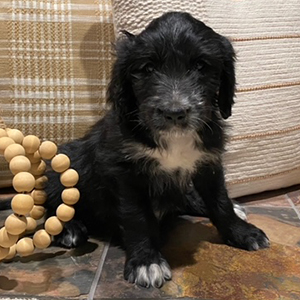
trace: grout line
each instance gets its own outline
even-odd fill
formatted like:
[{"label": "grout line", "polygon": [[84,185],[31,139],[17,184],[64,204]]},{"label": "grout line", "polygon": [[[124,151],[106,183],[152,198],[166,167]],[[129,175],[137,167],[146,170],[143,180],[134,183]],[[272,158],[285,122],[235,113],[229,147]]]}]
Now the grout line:
[{"label": "grout line", "polygon": [[300,219],[300,212],[299,211],[291,199],[287,196],[286,196],[289,203],[292,207],[296,213],[299,219]]},{"label": "grout line", "polygon": [[93,281],[91,285],[90,292],[89,292],[87,300],[93,300],[94,298],[95,292],[99,281],[102,273],[106,257],[107,257],[108,250],[110,246],[110,242],[106,242],[100,260],[95,276]]},{"label": "grout line", "polygon": [[290,209],[292,207],[288,206],[283,206],[267,205],[268,204],[262,205],[254,205],[256,204],[250,205],[249,204],[247,205],[242,206],[245,208],[249,208],[247,207],[252,208],[275,208],[282,209],[286,208]]}]

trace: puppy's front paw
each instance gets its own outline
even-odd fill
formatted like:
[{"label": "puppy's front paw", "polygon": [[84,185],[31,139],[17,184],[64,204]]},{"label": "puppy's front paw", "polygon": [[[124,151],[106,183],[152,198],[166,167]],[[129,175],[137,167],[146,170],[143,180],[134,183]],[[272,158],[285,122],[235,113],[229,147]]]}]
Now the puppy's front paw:
[{"label": "puppy's front paw", "polygon": [[162,287],[165,281],[171,280],[172,274],[171,276],[171,271],[170,267],[165,259],[160,258],[158,262],[148,262],[148,264],[146,260],[139,263],[135,260],[128,260],[125,267],[124,274],[125,279],[129,281],[130,283],[134,283],[142,287],[148,288],[152,286],[153,287],[158,288]]},{"label": "puppy's front paw", "polygon": [[264,232],[260,229],[255,226],[244,221],[239,219],[236,223],[231,226],[230,234],[227,232],[223,237],[226,243],[232,246],[246,250],[253,251],[269,247],[270,243],[268,238]]}]

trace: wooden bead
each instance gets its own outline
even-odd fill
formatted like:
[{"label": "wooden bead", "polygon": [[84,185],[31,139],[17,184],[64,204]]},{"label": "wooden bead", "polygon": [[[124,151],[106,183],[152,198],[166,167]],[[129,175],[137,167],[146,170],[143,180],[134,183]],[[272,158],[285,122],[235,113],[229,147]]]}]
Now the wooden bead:
[{"label": "wooden bead", "polygon": [[40,162],[32,164],[30,170],[31,174],[36,176],[44,174],[44,173],[46,169],[46,164],[42,159]]},{"label": "wooden bead", "polygon": [[9,248],[4,248],[0,246],[0,260],[5,259],[9,253]]},{"label": "wooden bead", "polygon": [[20,155],[21,156],[25,156],[25,150],[21,145],[17,144],[11,144],[6,148],[4,152],[4,156],[7,162],[10,162],[12,159],[13,158]]},{"label": "wooden bead", "polygon": [[10,145],[15,143],[14,140],[8,137],[1,137],[0,140],[0,154],[3,155],[6,148]]},{"label": "wooden bead", "polygon": [[26,230],[27,222],[26,217],[24,216],[18,216],[14,214],[10,214],[12,215],[8,216],[5,222],[5,228],[8,233],[12,235],[18,235],[22,233]]},{"label": "wooden bead", "polygon": [[15,175],[20,172],[27,172],[30,170],[31,166],[31,164],[28,158],[24,156],[17,156],[13,158],[12,158],[9,164],[9,167],[12,173],[13,174]]},{"label": "wooden bead", "polygon": [[26,231],[27,232],[31,232],[35,230],[37,226],[37,224],[36,220],[31,217],[26,217],[27,222]]},{"label": "wooden bead", "polygon": [[23,134],[20,130],[16,129],[11,129],[7,131],[7,133],[8,137],[12,138],[15,142],[15,143],[22,144],[23,138],[24,140],[24,136]]},{"label": "wooden bead", "polygon": [[31,195],[34,201],[34,204],[39,205],[43,205],[45,202],[47,198],[47,195],[45,191],[44,190],[40,190],[34,189],[31,193]]},{"label": "wooden bead", "polygon": [[52,159],[51,164],[52,169],[56,172],[61,173],[67,170],[70,166],[70,160],[68,156],[64,154],[58,154]]},{"label": "wooden bead", "polygon": [[30,212],[30,217],[31,217],[36,220],[37,220],[41,219],[44,215],[45,214],[45,210],[44,206],[38,205],[34,205],[31,211]]},{"label": "wooden bead", "polygon": [[25,237],[21,239],[20,239],[17,244],[16,246],[16,250],[18,254],[22,256],[26,256],[32,254],[34,250],[34,246],[33,241],[31,238]]},{"label": "wooden bead", "polygon": [[68,188],[64,189],[61,195],[61,197],[64,203],[68,205],[73,205],[77,203],[80,198],[80,194],[79,189],[71,187],[73,188]]},{"label": "wooden bead", "polygon": [[45,223],[45,230],[51,235],[57,235],[61,233],[63,229],[63,223],[55,216],[48,218]]},{"label": "wooden bead", "polygon": [[0,138],[3,137],[7,137],[8,136],[6,130],[2,128],[0,128]]},{"label": "wooden bead", "polygon": [[12,210],[13,210],[15,214],[24,215],[28,214],[32,209],[34,205],[34,201],[32,197],[30,195],[26,194],[18,194],[14,196],[11,203]]},{"label": "wooden bead", "polygon": [[14,189],[18,192],[31,192],[35,185],[35,181],[36,181],[34,177],[31,173],[27,172],[20,172],[16,174],[13,179],[13,185]]},{"label": "wooden bead", "polygon": [[51,237],[47,232],[46,230],[42,229],[40,230],[39,230],[34,234],[33,239],[34,246],[40,249],[43,249],[48,247],[51,243]]},{"label": "wooden bead", "polygon": [[19,235],[12,235],[8,233],[5,227],[2,227],[0,230],[0,246],[5,248],[9,248],[16,243],[19,237]]},{"label": "wooden bead", "polygon": [[69,221],[74,217],[75,213],[75,209],[71,206],[64,204],[60,204],[62,205],[59,205],[56,211],[56,214],[59,219],[64,222],[68,222]]},{"label": "wooden bead", "polygon": [[14,258],[16,254],[16,244],[12,245],[9,249],[9,252],[7,256],[6,255],[5,260],[8,260]]},{"label": "wooden bead", "polygon": [[67,170],[61,174],[60,178],[61,184],[65,186],[66,187],[72,187],[76,185],[78,183],[79,177],[78,172],[73,169],[69,169]]},{"label": "wooden bead", "polygon": [[42,143],[39,148],[39,152],[42,158],[47,160],[51,159],[56,155],[57,151],[57,147],[55,143],[48,141],[46,141]]},{"label": "wooden bead", "polygon": [[45,176],[40,176],[36,177],[35,182],[35,186],[33,186],[37,189],[44,189],[48,181],[48,178],[44,175]]},{"label": "wooden bead", "polygon": [[22,144],[25,149],[25,151],[30,154],[31,154],[35,152],[39,149],[40,143],[40,142],[39,138],[33,135],[28,135],[24,137]]},{"label": "wooden bead", "polygon": [[41,161],[41,157],[38,150],[37,152],[36,150],[36,152],[29,154],[30,153],[26,153],[26,157],[28,157],[28,159],[29,159],[31,163],[37,163]]}]

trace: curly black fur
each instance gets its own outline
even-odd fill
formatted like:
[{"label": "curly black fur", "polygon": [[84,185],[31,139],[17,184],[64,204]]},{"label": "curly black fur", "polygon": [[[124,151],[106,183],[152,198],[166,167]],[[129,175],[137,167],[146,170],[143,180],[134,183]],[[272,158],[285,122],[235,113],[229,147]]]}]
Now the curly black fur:
[{"label": "curly black fur", "polygon": [[[124,275],[126,279],[139,285],[161,287],[165,280],[171,279],[171,271],[166,261],[160,253],[161,229],[163,222],[181,214],[200,215],[208,215],[216,227],[226,243],[243,249],[254,250],[268,246],[268,240],[262,231],[239,218],[235,213],[225,187],[222,163],[222,156],[226,139],[224,120],[231,115],[235,86],[234,51],[229,41],[187,13],[172,12],[152,21],[146,29],[137,36],[126,32],[116,45],[116,61],[113,68],[111,82],[108,89],[108,103],[112,106],[104,117],[83,138],[61,146],[60,152],[68,154],[72,162],[72,167],[77,170],[80,176],[80,181],[77,186],[82,196],[76,207],[76,215],[58,238],[59,243],[69,247],[76,246],[87,239],[86,227],[89,233],[104,234],[103,230],[121,237],[126,254],[126,261]],[[63,188],[58,182],[59,178],[57,174],[50,172],[48,188],[48,215],[54,215],[57,206],[61,203],[60,194]]]}]

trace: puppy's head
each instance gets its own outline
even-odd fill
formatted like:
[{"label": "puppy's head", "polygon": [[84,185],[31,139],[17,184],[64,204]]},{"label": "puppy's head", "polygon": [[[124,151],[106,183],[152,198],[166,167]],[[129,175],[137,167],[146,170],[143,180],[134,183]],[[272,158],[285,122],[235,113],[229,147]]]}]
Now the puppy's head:
[{"label": "puppy's head", "polygon": [[137,36],[124,31],[124,37],[120,39],[116,46],[117,58],[114,67],[111,81],[108,92],[108,101],[112,103],[114,108],[119,114],[122,119],[132,122],[133,128],[144,127],[153,132],[161,132],[179,129],[183,130],[188,129],[198,130],[210,120],[212,113],[220,112],[221,116],[225,119],[231,115],[235,86],[234,57],[234,51],[229,41],[224,37],[216,33],[210,28],[187,13],[174,12],[165,14],[161,17],[152,21],[146,29]]}]

